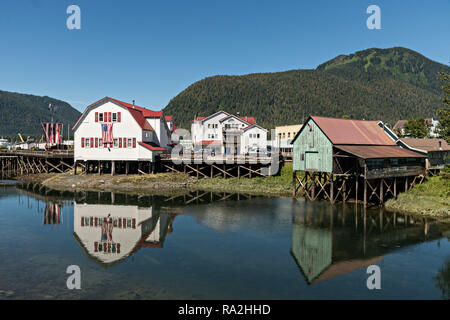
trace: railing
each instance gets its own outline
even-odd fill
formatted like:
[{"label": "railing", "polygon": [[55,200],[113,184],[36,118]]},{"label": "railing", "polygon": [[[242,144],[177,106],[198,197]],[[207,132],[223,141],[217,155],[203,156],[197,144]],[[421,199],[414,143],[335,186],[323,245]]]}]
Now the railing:
[{"label": "railing", "polygon": [[64,150],[40,151],[26,150],[0,150],[0,155],[26,156],[45,157],[65,157],[69,158],[74,156],[74,151]]},{"label": "railing", "polygon": [[[174,161],[187,163],[231,163],[265,163],[267,164],[273,162],[273,157],[270,155],[225,155],[219,154],[214,156],[201,154],[174,155],[168,154],[161,154],[161,160],[170,161]],[[279,158],[275,156],[275,160],[279,160]]]}]

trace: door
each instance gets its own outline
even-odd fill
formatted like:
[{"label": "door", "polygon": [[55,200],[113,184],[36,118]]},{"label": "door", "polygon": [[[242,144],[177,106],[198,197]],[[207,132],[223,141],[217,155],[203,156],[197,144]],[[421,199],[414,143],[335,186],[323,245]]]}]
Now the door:
[{"label": "door", "polygon": [[305,155],[305,170],[308,171],[318,171],[319,167],[319,161],[318,152],[306,152]]}]

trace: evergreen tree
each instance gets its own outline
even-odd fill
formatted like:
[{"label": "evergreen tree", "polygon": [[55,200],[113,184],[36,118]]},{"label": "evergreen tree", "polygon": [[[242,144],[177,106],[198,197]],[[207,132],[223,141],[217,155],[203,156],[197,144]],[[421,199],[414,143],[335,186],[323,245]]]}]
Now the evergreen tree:
[{"label": "evergreen tree", "polygon": [[408,120],[408,121],[404,126],[404,136],[410,138],[426,138],[428,135],[429,131],[429,127],[426,121],[422,118],[417,118],[419,119],[414,119]]}]

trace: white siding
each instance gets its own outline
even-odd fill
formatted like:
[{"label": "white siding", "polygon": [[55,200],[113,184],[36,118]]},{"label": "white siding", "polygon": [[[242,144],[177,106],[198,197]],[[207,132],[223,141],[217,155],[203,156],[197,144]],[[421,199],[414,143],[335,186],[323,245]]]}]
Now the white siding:
[{"label": "white siding", "polygon": [[[138,124],[127,108],[118,105],[109,101],[90,109],[83,117],[74,134],[75,139],[74,144],[74,156],[76,161],[98,160],[105,161],[128,161],[145,160],[154,161],[154,156],[152,152],[140,146],[138,142],[147,141],[152,141],[144,139],[144,133],[142,129]],[[86,147],[86,141],[83,149],[81,143],[82,138],[96,138],[101,139],[102,135],[101,126],[101,122],[95,122],[95,112],[101,113],[108,112],[116,113],[121,112],[121,123],[117,122],[113,123],[113,137],[130,139],[136,138],[136,148],[131,147],[123,148],[106,148],[102,147],[96,148]]]},{"label": "white siding", "polygon": [[[262,129],[258,127],[252,127],[244,132],[241,143],[242,147],[242,152],[247,153],[251,151],[251,150],[256,151],[256,149],[264,150],[264,152],[267,148],[267,131]],[[259,134],[259,139],[258,137]]]}]

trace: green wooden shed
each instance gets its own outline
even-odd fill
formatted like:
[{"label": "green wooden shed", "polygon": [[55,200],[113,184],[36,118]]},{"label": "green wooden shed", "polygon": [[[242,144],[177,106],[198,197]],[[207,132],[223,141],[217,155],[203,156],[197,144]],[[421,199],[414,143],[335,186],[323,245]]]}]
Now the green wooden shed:
[{"label": "green wooden shed", "polygon": [[[396,143],[379,125],[377,121],[372,121],[345,119],[310,116],[293,140],[293,179],[294,197],[300,188],[310,198],[314,200],[321,194],[333,202],[339,195],[344,202],[353,193],[357,200],[360,192],[358,188],[359,180],[364,179],[364,200],[367,201],[367,186],[371,189],[370,197],[376,194],[380,203],[384,201],[386,192],[397,196],[397,179],[406,180],[406,190],[417,182],[417,177],[423,177],[425,173],[425,156],[419,153],[401,148]],[[302,178],[298,176],[297,172],[303,172]],[[334,188],[337,181],[338,187]],[[297,181],[300,185],[296,185]]]}]

